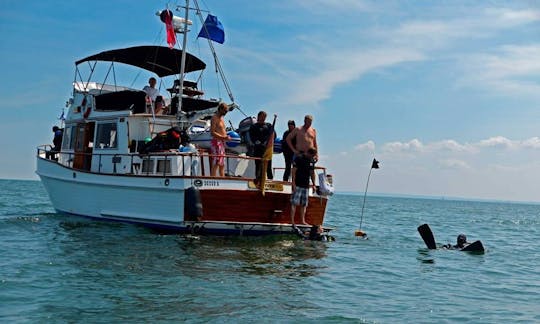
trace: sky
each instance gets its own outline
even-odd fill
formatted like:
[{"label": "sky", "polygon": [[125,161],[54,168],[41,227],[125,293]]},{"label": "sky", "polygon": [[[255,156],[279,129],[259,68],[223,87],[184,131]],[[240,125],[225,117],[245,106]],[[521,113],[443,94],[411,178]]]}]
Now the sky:
[{"label": "sky", "polygon": [[[372,171],[368,192],[392,194],[540,202],[540,1],[373,1],[351,0],[228,1],[206,0],[199,5],[218,17],[225,29],[225,44],[214,44],[235,98],[242,111],[253,116],[261,109],[277,116],[276,131],[282,135],[290,118],[301,124],[305,114],[312,114],[318,135],[320,162],[333,176],[337,191],[364,192],[373,157],[380,161],[380,169]],[[144,1],[25,1],[3,0],[0,4],[0,68],[2,75],[0,90],[0,144],[4,149],[0,157],[0,179],[35,179],[35,153],[38,145],[51,143],[53,126],[70,96],[76,60],[106,50],[137,45],[166,45],[164,26],[155,15],[156,10],[177,8],[174,2]],[[219,86],[205,40],[195,39],[201,24],[195,20],[188,42],[188,51],[202,58],[208,66],[203,78],[211,97],[227,99],[223,86]],[[129,85],[143,88],[150,74],[129,76]],[[226,117],[235,125],[245,117],[235,110]]]}]

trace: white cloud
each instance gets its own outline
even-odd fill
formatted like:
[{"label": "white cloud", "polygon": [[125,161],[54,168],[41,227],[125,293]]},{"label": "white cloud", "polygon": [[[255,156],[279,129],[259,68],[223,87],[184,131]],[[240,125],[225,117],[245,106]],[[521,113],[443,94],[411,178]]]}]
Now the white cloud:
[{"label": "white cloud", "polygon": [[494,34],[505,29],[509,29],[536,22],[540,20],[540,10],[516,10],[505,8],[491,8],[480,10],[472,8],[468,14],[454,18],[434,20],[421,20],[407,21],[403,23],[396,29],[388,33],[394,42],[407,43],[418,48],[423,48],[427,50],[435,49],[442,45],[449,45],[451,41],[459,39],[484,38]]},{"label": "white cloud", "polygon": [[516,10],[501,8],[489,8],[485,10],[485,12],[487,17],[492,19],[498,26],[502,25],[507,27],[511,27],[531,23],[536,21],[540,21],[540,10],[528,9],[530,10]]},{"label": "white cloud", "polygon": [[419,152],[423,151],[424,147],[424,146],[418,139],[414,139],[408,142],[391,142],[387,143],[382,146],[382,151],[385,153],[411,152]]},{"label": "white cloud", "polygon": [[[381,37],[379,48],[367,48],[361,45],[354,45],[348,48],[342,48],[345,44],[341,43],[336,46],[329,46],[328,42],[313,42],[313,35],[303,44],[313,47],[303,50],[313,53],[325,52],[325,60],[321,62],[318,55],[312,56],[316,63],[302,62],[308,66],[319,66],[316,72],[311,71],[295,77],[297,86],[286,98],[275,103],[288,105],[315,104],[330,97],[335,87],[360,78],[368,72],[405,63],[425,60],[448,55],[447,53],[435,54],[436,50],[448,47],[458,39],[468,40],[472,37],[486,37],[505,28],[511,28],[537,21],[540,16],[540,11],[519,11],[504,9],[486,10],[483,15],[466,17],[452,20],[418,21],[407,22],[394,29],[376,31]],[[538,76],[540,72],[540,45],[528,45],[526,46],[505,46],[500,49],[500,53],[495,55],[459,53],[461,59],[475,64],[475,67],[465,71],[464,79],[474,80],[474,86],[490,87],[512,92],[540,93],[540,84],[525,80],[529,76]],[[351,44],[357,44],[351,39]],[[522,80],[515,80],[516,76]]]},{"label": "white cloud", "polygon": [[529,139],[527,139],[521,142],[522,147],[526,148],[539,149],[540,149],[540,138],[538,137],[533,137]]},{"label": "white cloud", "polygon": [[506,45],[499,48],[494,52],[489,54],[473,55],[463,60],[463,69],[470,72],[459,82],[462,84],[479,86],[493,93],[509,94],[507,93],[524,94],[540,96],[540,82],[538,81],[540,77],[540,43],[520,46],[510,45]]},{"label": "white cloud", "polygon": [[286,96],[279,99],[274,105],[286,105],[315,104],[330,97],[333,90],[336,86],[358,79],[364,74],[375,69],[383,68],[407,62],[422,60],[424,58],[422,54],[414,50],[389,48],[370,50],[359,48],[353,49],[337,50],[333,52],[327,50],[325,55],[326,59],[318,71],[322,72],[311,74],[309,73],[298,77],[297,81],[292,81],[296,86],[291,88],[291,92]]},{"label": "white cloud", "polygon": [[[423,143],[418,139],[413,139],[407,142],[396,141],[384,143],[381,147],[381,153],[387,154],[400,153],[413,153],[426,154],[437,153],[476,154],[480,153],[482,149],[512,149],[516,150],[521,149],[540,149],[540,137],[534,137],[523,140],[511,140],[502,136],[495,136],[472,143],[461,143],[451,139],[427,143]],[[376,147],[374,141],[370,140],[364,143],[354,146],[354,151],[369,151],[374,152]]]},{"label": "white cloud", "polygon": [[476,146],[481,147],[488,147],[507,148],[512,148],[516,146],[516,142],[510,140],[504,137],[500,136],[496,136],[483,140],[479,141],[476,145]]},{"label": "white cloud", "polygon": [[373,152],[375,149],[375,144],[372,140],[368,140],[370,141],[360,144],[356,145],[354,148],[354,150],[359,151],[366,151]]},{"label": "white cloud", "polygon": [[443,151],[443,150],[459,152],[473,151],[474,149],[471,145],[467,144],[461,144],[454,140],[442,140],[444,141],[434,142],[427,145],[428,150],[433,151]]},{"label": "white cloud", "polygon": [[[423,143],[419,140],[387,142],[380,146],[374,156],[381,162],[381,168],[375,174],[370,187],[371,191],[378,192],[482,198],[539,201],[537,184],[540,180],[540,137],[533,137],[521,140],[512,140],[502,136],[495,136],[471,143],[460,143],[453,139]],[[329,161],[338,189],[345,191],[360,191],[367,178],[371,157],[368,153],[355,149],[348,153],[347,158],[335,157]],[[352,170],[356,171],[359,176],[351,177]],[[369,141],[358,146],[367,147]]]},{"label": "white cloud", "polygon": [[[259,40],[260,35],[254,35],[245,41],[249,46],[231,50],[229,54],[246,68],[246,82],[253,80],[249,67],[255,59],[268,69],[268,73],[254,77],[263,79],[269,105],[279,109],[294,106],[317,106],[320,102],[329,98],[336,87],[359,79],[367,73],[411,62],[445,59],[451,65],[461,62],[463,67],[459,84],[470,86],[500,89],[510,92],[540,93],[539,85],[526,80],[527,76],[538,76],[538,45],[522,46],[505,46],[496,54],[474,54],[477,48],[469,49],[455,45],[458,40],[469,42],[471,38],[490,37],[503,30],[517,27],[538,21],[540,14],[539,10],[516,10],[504,8],[483,9],[473,7],[463,15],[456,9],[453,17],[446,14],[435,15],[445,18],[406,21],[397,26],[381,24],[371,28],[361,24],[355,25],[348,23],[345,27],[332,29],[322,28],[311,29],[309,33],[289,34],[278,47],[273,43],[264,43]],[[346,10],[350,15],[349,20],[361,19],[357,12],[374,5],[377,17],[385,18],[385,10],[375,3],[353,0],[342,1],[322,0],[310,1],[299,0],[285,5],[289,8],[299,7],[324,8],[325,17]],[[289,86],[284,88],[284,78]],[[515,80],[516,75],[522,79]],[[240,74],[236,73],[237,81]]]}]

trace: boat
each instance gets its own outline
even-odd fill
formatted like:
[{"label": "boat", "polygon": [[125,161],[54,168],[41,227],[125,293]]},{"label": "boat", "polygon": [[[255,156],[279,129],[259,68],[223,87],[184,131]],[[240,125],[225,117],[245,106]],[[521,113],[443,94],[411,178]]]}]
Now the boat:
[{"label": "boat", "polygon": [[[244,115],[237,127],[228,127],[232,139],[227,145],[225,177],[210,176],[211,156],[205,143],[209,140],[208,122],[222,100],[205,98],[198,82],[188,80],[191,74],[198,73],[206,68],[206,63],[186,50],[187,26],[177,28],[178,21],[190,24],[187,8],[184,19],[176,20],[175,31],[184,35],[184,49],[157,45],[142,45],[99,52],[76,61],[72,95],[66,105],[61,149],[52,153],[50,145],[38,145],[36,172],[44,186],[56,211],[62,214],[86,217],[98,220],[134,223],[161,230],[190,234],[243,235],[293,234],[297,231],[290,221],[291,183],[274,179],[255,185],[254,180],[255,158],[250,156],[245,133],[254,121],[253,117]],[[119,64],[149,74],[161,79],[174,78],[166,100],[167,113],[157,114],[155,103],[148,101],[145,91],[117,82],[124,79],[116,75]],[[319,183],[316,190],[310,189],[306,220],[311,225],[323,225],[328,201],[333,191],[331,176],[323,166],[316,166]],[[106,80],[94,78],[97,64],[106,64]],[[242,111],[230,93],[230,111]],[[279,139],[273,149],[279,153]],[[83,76],[83,65],[88,75]]]}]

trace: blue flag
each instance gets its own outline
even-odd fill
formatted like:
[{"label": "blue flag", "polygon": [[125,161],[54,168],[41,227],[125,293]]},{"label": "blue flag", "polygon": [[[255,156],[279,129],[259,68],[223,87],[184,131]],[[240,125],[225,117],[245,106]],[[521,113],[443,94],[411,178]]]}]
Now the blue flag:
[{"label": "blue flag", "polygon": [[224,30],[222,25],[219,21],[217,17],[209,14],[206,19],[198,35],[200,37],[206,38],[212,40],[221,44],[223,44],[225,39]]}]

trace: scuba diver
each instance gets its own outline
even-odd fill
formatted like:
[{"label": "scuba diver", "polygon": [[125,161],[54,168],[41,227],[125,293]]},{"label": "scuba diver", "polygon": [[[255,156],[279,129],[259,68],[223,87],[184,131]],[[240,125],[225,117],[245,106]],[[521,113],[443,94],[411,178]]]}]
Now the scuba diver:
[{"label": "scuba diver", "polygon": [[449,249],[462,249],[471,244],[467,242],[467,238],[465,234],[459,234],[457,237],[456,242],[457,243],[456,245],[448,244],[442,246],[442,248]]},{"label": "scuba diver", "polygon": [[[459,234],[456,241],[457,245],[447,244],[438,247],[445,249],[452,250],[457,250],[467,252],[484,253],[485,249],[480,239],[471,243],[467,242],[467,237],[463,234]],[[428,249],[437,249],[437,245],[433,234],[428,224],[419,225],[417,229]]]},{"label": "scuba diver", "polygon": [[321,241],[335,241],[334,237],[324,232],[323,227],[320,225],[314,225],[310,228],[309,232],[304,232],[295,225],[293,223],[293,228],[298,236],[304,239],[304,240]]}]

